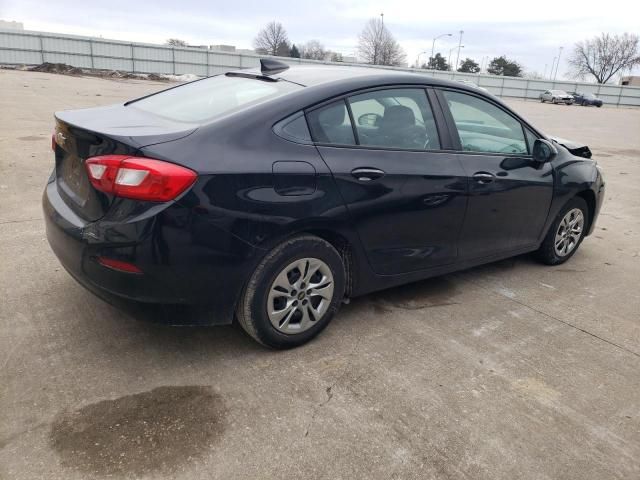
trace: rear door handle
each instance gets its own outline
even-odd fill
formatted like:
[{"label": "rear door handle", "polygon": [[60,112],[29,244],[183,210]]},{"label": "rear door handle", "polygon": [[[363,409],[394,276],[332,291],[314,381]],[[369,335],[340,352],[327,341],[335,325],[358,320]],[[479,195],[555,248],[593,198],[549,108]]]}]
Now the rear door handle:
[{"label": "rear door handle", "polygon": [[358,181],[366,182],[374,180],[380,178],[385,175],[385,171],[375,168],[365,167],[361,167],[355,169],[351,171],[352,176],[354,176]]},{"label": "rear door handle", "polygon": [[493,174],[486,172],[476,172],[472,177],[476,182],[481,184],[485,184],[489,183],[493,181],[495,177]]}]

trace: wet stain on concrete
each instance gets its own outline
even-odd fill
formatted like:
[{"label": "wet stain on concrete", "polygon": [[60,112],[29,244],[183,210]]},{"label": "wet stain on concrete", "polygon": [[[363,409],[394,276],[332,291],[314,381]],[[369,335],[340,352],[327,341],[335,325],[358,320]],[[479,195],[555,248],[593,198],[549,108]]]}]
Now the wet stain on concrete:
[{"label": "wet stain on concrete", "polygon": [[156,472],[170,473],[178,467],[188,464],[212,449],[220,439],[224,429],[224,405],[221,397],[208,387],[200,386],[167,386],[136,394],[90,404],[76,411],[62,414],[54,421],[50,434],[51,447],[60,455],[62,465],[90,474],[109,476],[138,476]]},{"label": "wet stain on concrete", "polygon": [[40,141],[44,139],[46,137],[34,136],[26,136],[22,137],[18,137],[18,140],[25,141]]},{"label": "wet stain on concrete", "polygon": [[378,306],[377,312],[384,313],[385,308],[389,306],[407,310],[417,310],[434,307],[453,305],[459,303],[454,299],[457,295],[457,289],[454,283],[445,277],[438,277],[382,291],[372,295],[372,298]]}]

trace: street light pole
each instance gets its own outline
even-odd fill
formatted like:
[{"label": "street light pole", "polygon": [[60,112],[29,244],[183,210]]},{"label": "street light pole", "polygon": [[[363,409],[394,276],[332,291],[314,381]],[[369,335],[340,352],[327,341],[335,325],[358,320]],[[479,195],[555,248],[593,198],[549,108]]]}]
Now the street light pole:
[{"label": "street light pole", "polygon": [[552,80],[553,74],[556,59],[555,55],[554,57],[551,66],[550,75],[549,79]]},{"label": "street light pole", "polygon": [[384,27],[384,13],[382,13],[380,14],[382,21],[381,19],[383,29]]},{"label": "street light pole", "polygon": [[443,34],[438,36],[433,39],[432,45],[431,58],[434,58],[434,54],[435,44],[436,40],[442,37],[447,36],[452,36],[451,32],[446,34]]},{"label": "street light pole", "polygon": [[460,29],[459,34],[460,34],[459,39],[458,50],[456,60],[456,68],[453,70],[457,70],[459,62],[460,49],[462,48],[461,43],[462,38],[464,31]]},{"label": "street light pole", "polygon": [[420,52],[417,57],[416,62],[416,67],[419,68],[420,68],[419,60],[420,56],[428,52],[424,51],[422,52]]},{"label": "street light pole", "polygon": [[464,45],[460,45],[456,47],[451,48],[449,52],[448,63],[449,63],[449,67],[452,71],[451,66],[451,57],[452,51],[456,49],[457,48],[459,52],[460,47],[461,48],[464,48]]},{"label": "street light pole", "polygon": [[557,76],[560,60],[563,48],[562,46],[560,47],[559,48],[558,61],[557,61],[555,73],[553,79],[555,83],[555,81]]}]

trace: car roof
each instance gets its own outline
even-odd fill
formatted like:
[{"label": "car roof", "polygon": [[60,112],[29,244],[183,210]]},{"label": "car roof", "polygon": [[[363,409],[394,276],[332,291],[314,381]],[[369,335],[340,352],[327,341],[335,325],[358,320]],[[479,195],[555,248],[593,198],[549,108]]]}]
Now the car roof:
[{"label": "car roof", "polygon": [[[307,87],[316,86],[355,80],[356,78],[361,83],[371,82],[372,86],[379,84],[404,84],[421,83],[435,85],[458,87],[460,82],[449,81],[435,78],[425,73],[386,69],[382,68],[362,65],[362,66],[307,65],[306,65],[293,66],[282,72],[271,77],[295,83]],[[251,69],[233,72],[239,74],[250,74],[261,75],[260,69]]]}]

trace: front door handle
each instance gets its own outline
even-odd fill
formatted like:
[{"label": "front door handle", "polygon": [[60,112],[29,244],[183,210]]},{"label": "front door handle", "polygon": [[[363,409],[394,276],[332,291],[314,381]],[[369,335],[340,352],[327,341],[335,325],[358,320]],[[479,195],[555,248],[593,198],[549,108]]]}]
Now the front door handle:
[{"label": "front door handle", "polygon": [[352,176],[354,176],[358,181],[366,182],[374,180],[380,178],[385,175],[385,171],[375,168],[365,167],[361,167],[355,169],[351,171]]},{"label": "front door handle", "polygon": [[472,177],[476,182],[481,184],[485,184],[489,183],[493,181],[495,177],[493,174],[486,172],[476,172]]}]

